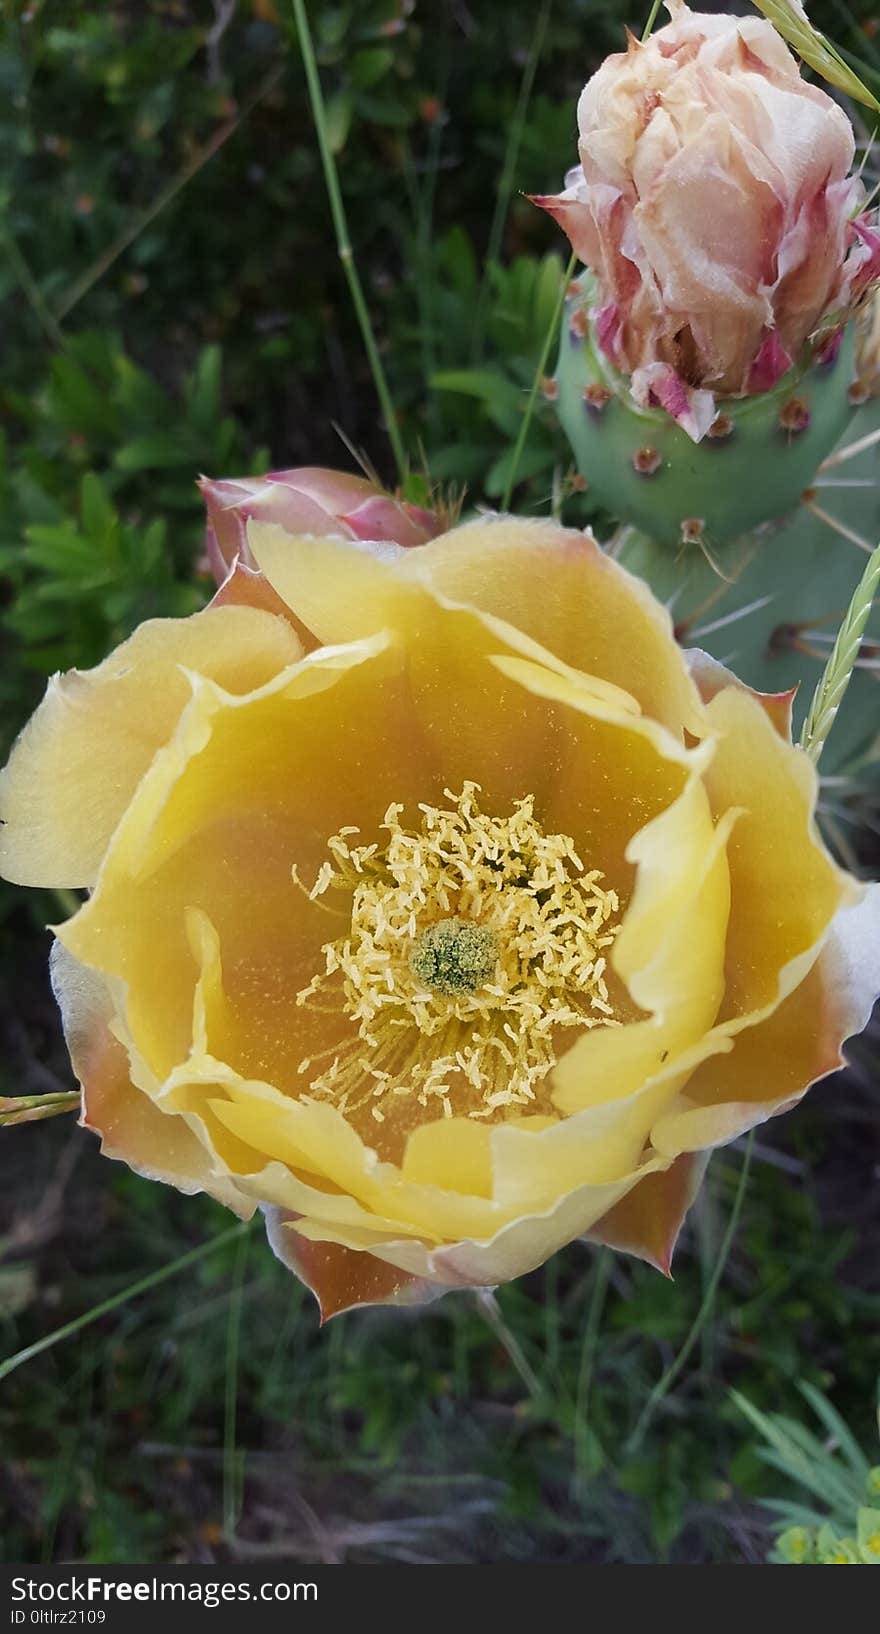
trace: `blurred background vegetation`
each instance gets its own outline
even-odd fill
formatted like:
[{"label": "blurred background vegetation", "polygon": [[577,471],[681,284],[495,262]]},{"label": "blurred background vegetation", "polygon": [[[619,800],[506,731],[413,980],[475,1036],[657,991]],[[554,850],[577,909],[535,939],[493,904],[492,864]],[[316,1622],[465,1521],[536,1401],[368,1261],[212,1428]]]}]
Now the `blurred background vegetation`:
[{"label": "blurred background vegetation", "polygon": [[[20,1368],[0,1385],[0,1551],[13,1560],[157,1561],[523,1562],[764,1560],[785,1471],[766,1465],[759,1436],[730,1393],[734,1386],[758,1413],[804,1413],[799,1380],[831,1397],[873,1462],[880,1323],[878,1072],[868,1044],[857,1066],[757,1140],[737,1232],[717,1291],[712,1280],[741,1178],[742,1150],[719,1155],[680,1252],[674,1285],[636,1263],[578,1244],[494,1300],[452,1294],[421,1316],[381,1311],[342,1317],[320,1336],[313,1303],[272,1260],[258,1232],[234,1237]],[[334,242],[292,13],[285,0],[156,0],[73,7],[60,0],[5,1],[0,56],[0,760],[55,669],[94,664],[144,616],[190,612],[211,594],[199,563],[203,520],[194,479],[307,463],[350,466],[355,448],[392,484],[395,474]],[[574,98],[598,61],[643,21],[625,0],[312,0],[309,8],[353,241],[411,466],[412,497],[452,482],[473,501],[499,502],[564,271],[560,237],[523,194],[556,188],[574,153]],[[62,1120],[0,1137],[0,1356],[8,1356],[225,1231],[230,1221],[214,1205],[151,1186],[97,1157],[94,1140]],[[0,886],[0,1095],[70,1087],[46,974],[47,922],[68,912],[55,898]],[[518,466],[517,508],[597,521],[573,477],[550,407],[541,400]],[[823,0],[810,13],[878,81],[874,8]],[[645,1417],[651,1390],[669,1367],[676,1371]],[[701,1309],[707,1320],[680,1357]]]}]

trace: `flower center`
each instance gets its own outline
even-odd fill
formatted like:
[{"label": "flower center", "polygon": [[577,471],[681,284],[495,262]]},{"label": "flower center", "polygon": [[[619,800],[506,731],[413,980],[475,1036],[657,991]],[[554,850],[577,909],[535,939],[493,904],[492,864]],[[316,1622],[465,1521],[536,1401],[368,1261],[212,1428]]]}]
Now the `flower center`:
[{"label": "flower center", "polygon": [[606,951],[619,930],[619,901],[598,870],[586,870],[569,835],[545,833],[534,816],[534,797],[525,797],[507,817],[488,815],[478,805],[479,785],[467,781],[458,797],[445,790],[451,807],[420,806],[421,821],[415,830],[401,826],[402,805],[391,805],[382,824],[387,843],[356,844],[357,828],[343,828],[327,842],[328,855],[308,896],[316,902],[332,891],[344,894],[345,931],[323,946],[324,966],[298,996],[298,1004],[317,1004],[339,1017],[341,1041],[299,1063],[312,1095],[332,1100],[346,1116],[368,1113],[377,1124],[412,1101],[429,1116],[463,1115],[490,1120],[537,1110],[542,1085],[556,1062],[559,1031],[618,1024],[608,993]]},{"label": "flower center", "polygon": [[496,936],[491,929],[457,918],[445,918],[423,930],[413,948],[410,958],[410,969],[419,982],[436,993],[448,995],[472,993],[485,984],[494,971],[498,960],[498,946]]}]

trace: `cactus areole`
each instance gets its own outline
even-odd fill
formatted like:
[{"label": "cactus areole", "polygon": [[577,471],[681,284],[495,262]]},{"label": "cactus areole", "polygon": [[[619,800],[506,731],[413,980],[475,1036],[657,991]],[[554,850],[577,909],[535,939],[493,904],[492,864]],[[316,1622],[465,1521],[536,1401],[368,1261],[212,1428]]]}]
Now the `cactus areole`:
[{"label": "cactus areole", "polygon": [[577,465],[595,498],[621,519],[663,543],[713,548],[793,509],[856,411],[853,322],[818,359],[811,348],[808,362],[788,371],[773,389],[757,395],[718,400],[718,415],[710,433],[697,444],[664,408],[642,408],[633,401],[628,380],[602,353],[591,314],[596,289],[589,273],[572,283],[566,297],[557,376],[557,412],[572,446]]}]

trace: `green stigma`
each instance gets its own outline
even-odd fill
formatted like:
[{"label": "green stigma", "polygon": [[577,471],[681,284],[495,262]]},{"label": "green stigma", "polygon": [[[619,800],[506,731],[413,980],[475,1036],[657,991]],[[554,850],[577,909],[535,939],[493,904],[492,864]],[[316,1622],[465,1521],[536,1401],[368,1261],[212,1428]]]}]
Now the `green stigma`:
[{"label": "green stigma", "polygon": [[497,938],[491,931],[469,921],[448,917],[428,927],[420,936],[411,956],[410,964],[414,976],[432,991],[449,996],[474,992],[484,984],[494,972],[498,956]]}]

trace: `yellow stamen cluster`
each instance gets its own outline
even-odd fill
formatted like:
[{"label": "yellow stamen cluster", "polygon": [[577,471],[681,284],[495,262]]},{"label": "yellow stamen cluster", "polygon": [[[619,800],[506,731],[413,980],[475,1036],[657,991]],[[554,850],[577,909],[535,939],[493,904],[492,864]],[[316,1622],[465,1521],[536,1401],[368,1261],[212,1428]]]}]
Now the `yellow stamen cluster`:
[{"label": "yellow stamen cluster", "polygon": [[[310,1081],[310,1093],[332,1099],[345,1114],[367,1107],[380,1124],[398,1098],[415,1097],[422,1108],[485,1119],[508,1115],[510,1109],[534,1111],[538,1088],[555,1063],[557,1030],[616,1024],[608,994],[605,952],[617,933],[618,896],[603,888],[600,870],[587,871],[568,835],[545,834],[535,818],[533,796],[517,801],[510,817],[489,816],[478,808],[479,785],[467,782],[458,797],[445,790],[451,808],[420,805],[421,821],[415,832],[401,826],[402,805],[390,805],[383,822],[386,844],[354,845],[357,828],[343,828],[327,842],[331,860],[324,862],[308,897],[316,901],[332,890],[345,893],[351,908],[350,930],[322,947],[326,966],[297,997],[300,1004],[335,1003],[356,1028],[356,1035],[325,1053],[331,1064]],[[300,1074],[310,1074],[321,1058],[313,1056],[300,1063]]]}]

